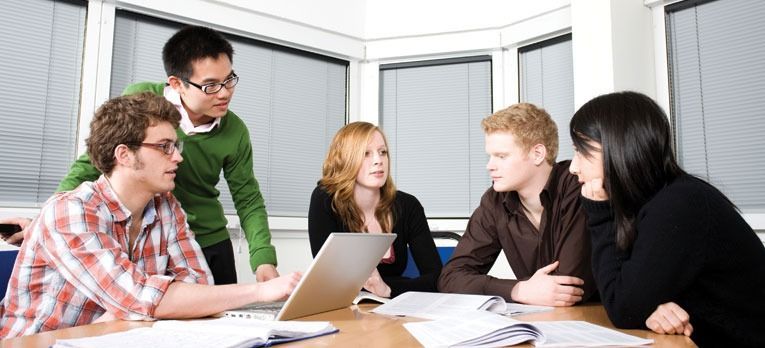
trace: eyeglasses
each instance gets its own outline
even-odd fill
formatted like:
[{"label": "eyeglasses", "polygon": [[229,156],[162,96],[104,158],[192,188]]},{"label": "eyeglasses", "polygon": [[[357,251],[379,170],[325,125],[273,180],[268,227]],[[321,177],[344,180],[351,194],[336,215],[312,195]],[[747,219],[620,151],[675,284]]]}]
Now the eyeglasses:
[{"label": "eyeglasses", "polygon": [[237,85],[239,78],[236,74],[232,73],[232,76],[220,83],[209,83],[201,85],[192,82],[187,79],[183,79],[181,80],[193,86],[198,88],[206,94],[216,94],[224,87],[228,89],[232,89]]},{"label": "eyeglasses", "polygon": [[166,155],[171,156],[175,151],[182,152],[183,150],[183,141],[174,142],[168,141],[161,143],[137,143],[129,144],[127,145],[144,146],[151,147],[158,150],[162,151]]}]

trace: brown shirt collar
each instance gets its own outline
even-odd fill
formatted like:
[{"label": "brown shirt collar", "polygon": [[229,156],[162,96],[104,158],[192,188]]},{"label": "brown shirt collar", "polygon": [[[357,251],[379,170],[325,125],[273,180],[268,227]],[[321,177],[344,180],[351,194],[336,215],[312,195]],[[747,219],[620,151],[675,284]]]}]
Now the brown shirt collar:
[{"label": "brown shirt collar", "polygon": [[[554,164],[547,181],[543,189],[539,194],[542,205],[545,210],[550,209],[554,197],[558,195],[558,184],[561,178],[561,174],[565,174],[568,170],[570,161],[563,161]],[[522,213],[520,198],[517,191],[512,191],[505,193],[501,193],[505,196],[504,199],[503,204],[508,214],[515,214]]]}]

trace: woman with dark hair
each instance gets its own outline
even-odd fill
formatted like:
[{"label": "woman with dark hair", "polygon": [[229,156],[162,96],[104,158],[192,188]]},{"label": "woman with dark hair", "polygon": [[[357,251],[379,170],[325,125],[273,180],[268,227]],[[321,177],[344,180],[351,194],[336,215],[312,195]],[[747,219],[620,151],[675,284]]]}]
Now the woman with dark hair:
[{"label": "woman with dark hair", "polygon": [[[308,218],[308,229],[311,248],[314,257],[332,232],[395,233],[397,238],[364,285],[365,289],[381,297],[391,298],[407,291],[436,291],[436,281],[443,266],[428,226],[423,207],[414,196],[397,190],[390,175],[390,163],[386,138],[379,127],[367,122],[352,122],[340,129],[334,137],[323,165],[322,177],[311,197]],[[412,256],[420,275],[412,278],[402,276],[408,261],[407,250],[411,250]]]},{"label": "woman with dark hair", "polygon": [[706,182],[688,174],[679,167],[673,154],[671,133],[667,116],[655,102],[645,95],[633,92],[620,92],[600,96],[583,105],[573,116],[569,127],[576,151],[569,170],[582,182],[583,205],[587,213],[593,253],[592,262],[595,279],[605,308],[613,324],[621,328],[648,328],[658,333],[689,335],[699,346],[765,346],[765,247],[731,202],[718,190]]}]

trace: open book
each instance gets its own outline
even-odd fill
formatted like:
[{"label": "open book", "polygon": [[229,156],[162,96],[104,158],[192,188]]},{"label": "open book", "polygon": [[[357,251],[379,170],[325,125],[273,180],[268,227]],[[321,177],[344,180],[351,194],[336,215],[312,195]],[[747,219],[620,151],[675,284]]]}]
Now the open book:
[{"label": "open book", "polygon": [[455,316],[458,312],[482,310],[505,315],[517,315],[552,310],[552,307],[527,305],[511,303],[507,304],[502,297],[496,296],[464,294],[421,292],[407,292],[372,310],[374,313],[399,316],[410,316],[429,319],[435,319]]},{"label": "open book", "polygon": [[259,347],[305,339],[338,332],[336,328],[328,322],[304,321],[263,321],[259,320],[225,317],[216,319],[180,321],[175,320],[159,321],[152,326],[99,336],[71,339],[58,339],[53,347],[113,347],[123,347],[127,348],[144,347],[158,348],[163,347],[214,347],[218,348],[237,347]]},{"label": "open book", "polygon": [[517,344],[529,341],[538,347],[551,347],[578,346],[589,347],[612,346],[634,346],[652,344],[653,340],[640,338],[582,321],[523,322],[489,312],[475,310],[471,312],[465,312],[458,316],[430,321],[405,323],[404,327],[422,344],[426,347],[470,346],[475,347],[497,347]]},{"label": "open book", "polygon": [[356,305],[362,302],[376,302],[382,304],[389,302],[391,298],[386,298],[378,296],[370,292],[361,290],[352,303]]}]

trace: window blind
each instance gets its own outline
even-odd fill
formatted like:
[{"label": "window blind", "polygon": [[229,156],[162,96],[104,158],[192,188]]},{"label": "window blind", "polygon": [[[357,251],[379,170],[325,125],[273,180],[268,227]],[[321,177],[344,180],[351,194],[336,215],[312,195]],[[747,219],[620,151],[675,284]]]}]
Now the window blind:
[{"label": "window blind", "polygon": [[679,161],[685,170],[706,179],[720,189],[744,212],[755,213],[765,212],[765,120],[763,114],[765,107],[765,38],[762,34],[765,29],[765,3],[756,1],[729,0],[706,2],[685,2],[667,7],[668,47],[673,119]]},{"label": "window blind", "polygon": [[491,57],[480,56],[463,59],[423,62],[407,65],[396,64],[381,66],[381,92],[380,111],[381,125],[388,138],[392,164],[391,171],[394,181],[399,189],[414,195],[420,200],[429,218],[460,218],[469,217],[480,202],[480,197],[490,187],[491,182],[485,168],[488,159],[484,150],[484,137],[480,121],[491,114]]},{"label": "window blind", "polygon": [[0,74],[6,81],[0,100],[3,106],[0,110],[0,149],[0,205],[18,207],[32,207],[44,202],[55,190],[59,182],[67,172],[76,154],[76,140],[80,93],[80,82],[86,14],[86,5],[85,1],[19,0],[3,1],[0,17],[4,30],[0,31],[0,45],[2,52],[0,63]]},{"label": "window blind", "polygon": [[559,142],[557,161],[571,159],[573,155],[573,143],[569,134],[569,123],[574,111],[574,91],[572,47],[571,34],[561,36],[519,49],[520,81],[520,100],[534,104],[545,109],[558,126]]},{"label": "window blind", "polygon": [[[254,173],[264,196],[269,215],[306,217],[311,193],[321,175],[321,166],[330,141],[335,132],[344,125],[346,118],[346,100],[347,62],[233,35],[226,35],[234,49],[234,69],[240,77],[230,108],[247,124],[253,148]],[[161,60],[162,45],[184,24],[148,17],[119,9],[115,24],[114,57],[112,71],[112,95],[119,95],[127,84],[144,81],[165,81],[166,77]],[[217,189],[221,191],[221,201],[227,214],[235,214],[235,209],[222,173]]]}]

